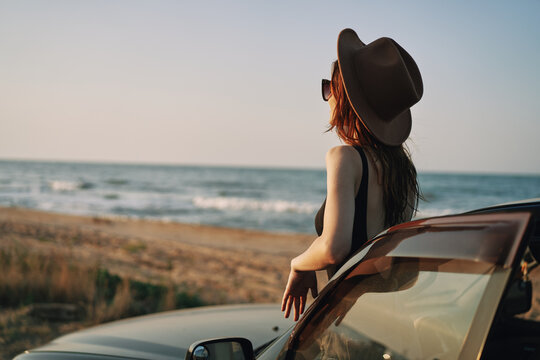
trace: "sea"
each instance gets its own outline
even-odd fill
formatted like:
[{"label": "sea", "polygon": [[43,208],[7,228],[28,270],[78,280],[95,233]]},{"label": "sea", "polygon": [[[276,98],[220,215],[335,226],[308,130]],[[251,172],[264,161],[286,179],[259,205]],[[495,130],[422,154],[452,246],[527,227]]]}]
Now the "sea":
[{"label": "sea", "polygon": [[[0,160],[0,206],[26,208],[59,213],[128,219],[149,219],[167,222],[176,222],[290,233],[314,233],[314,216],[324,199],[326,192],[326,174],[324,169],[265,168],[198,166],[119,164],[22,161]],[[425,201],[420,202],[416,218],[451,214],[502,203],[540,197],[540,175],[516,175],[419,172],[419,182]]]}]

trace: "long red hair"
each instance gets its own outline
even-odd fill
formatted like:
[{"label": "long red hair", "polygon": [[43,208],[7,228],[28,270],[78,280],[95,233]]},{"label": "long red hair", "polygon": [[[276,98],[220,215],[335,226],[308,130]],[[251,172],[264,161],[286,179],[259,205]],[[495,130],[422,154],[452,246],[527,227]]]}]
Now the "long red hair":
[{"label": "long red hair", "polygon": [[378,174],[382,178],[383,198],[385,213],[385,226],[392,226],[407,221],[406,216],[411,209],[413,214],[417,210],[418,201],[421,197],[417,177],[417,173],[409,152],[404,144],[397,146],[388,146],[376,139],[363,124],[356,114],[349,101],[344,87],[338,62],[336,61],[333,65],[331,86],[332,90],[332,95],[335,99],[336,103],[328,131],[334,129],[339,137],[347,144],[371,149],[376,157],[381,163],[382,174]]}]

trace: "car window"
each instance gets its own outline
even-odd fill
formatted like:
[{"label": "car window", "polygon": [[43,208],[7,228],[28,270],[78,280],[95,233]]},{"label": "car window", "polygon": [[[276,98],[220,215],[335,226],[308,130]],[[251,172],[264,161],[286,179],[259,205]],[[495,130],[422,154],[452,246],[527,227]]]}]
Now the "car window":
[{"label": "car window", "polygon": [[293,348],[293,358],[298,359],[425,359],[454,359],[458,357],[491,274],[496,270],[495,264],[458,260],[440,260],[380,257],[360,264],[350,272],[342,282],[329,294],[328,299],[301,331]]}]

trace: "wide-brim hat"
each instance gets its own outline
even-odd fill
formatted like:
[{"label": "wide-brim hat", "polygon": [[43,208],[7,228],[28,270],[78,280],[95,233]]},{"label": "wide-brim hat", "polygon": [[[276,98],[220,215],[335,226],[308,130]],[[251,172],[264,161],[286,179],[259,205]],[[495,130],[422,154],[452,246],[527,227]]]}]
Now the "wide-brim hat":
[{"label": "wide-brim hat", "polygon": [[346,93],[350,103],[363,124],[373,136],[386,145],[397,146],[403,143],[409,136],[412,124],[410,107],[419,101],[423,94],[423,85],[421,75],[417,65],[411,56],[394,40],[386,37],[380,38],[366,45],[361,41],[353,29],[344,29],[339,35],[337,44],[338,60]]}]

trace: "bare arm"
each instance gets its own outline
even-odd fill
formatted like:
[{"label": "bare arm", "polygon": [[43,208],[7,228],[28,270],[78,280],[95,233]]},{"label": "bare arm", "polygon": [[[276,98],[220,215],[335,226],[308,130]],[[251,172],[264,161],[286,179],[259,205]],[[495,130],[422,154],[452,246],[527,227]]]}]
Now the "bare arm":
[{"label": "bare arm", "polygon": [[324,218],[323,234],[315,239],[309,248],[291,261],[291,269],[287,285],[282,300],[282,311],[285,311],[285,317],[289,316],[294,305],[294,319],[298,321],[299,315],[303,313],[307,297],[307,292],[311,289],[313,297],[317,297],[317,284],[314,270],[325,269],[342,261],[350,251],[354,218],[355,179],[361,178],[360,174],[356,174],[358,167],[352,166],[354,161],[354,149],[346,146],[339,146],[331,149],[327,154],[326,160],[327,172],[327,197]]},{"label": "bare arm", "polygon": [[355,179],[361,178],[361,174],[355,174],[359,171],[356,166],[352,166],[357,159],[354,148],[343,146],[331,148],[326,157],[327,175],[327,196],[324,220],[323,233],[315,239],[309,248],[291,261],[291,269],[298,271],[320,270],[325,269],[332,265],[340,263],[350,251],[355,207]]}]

